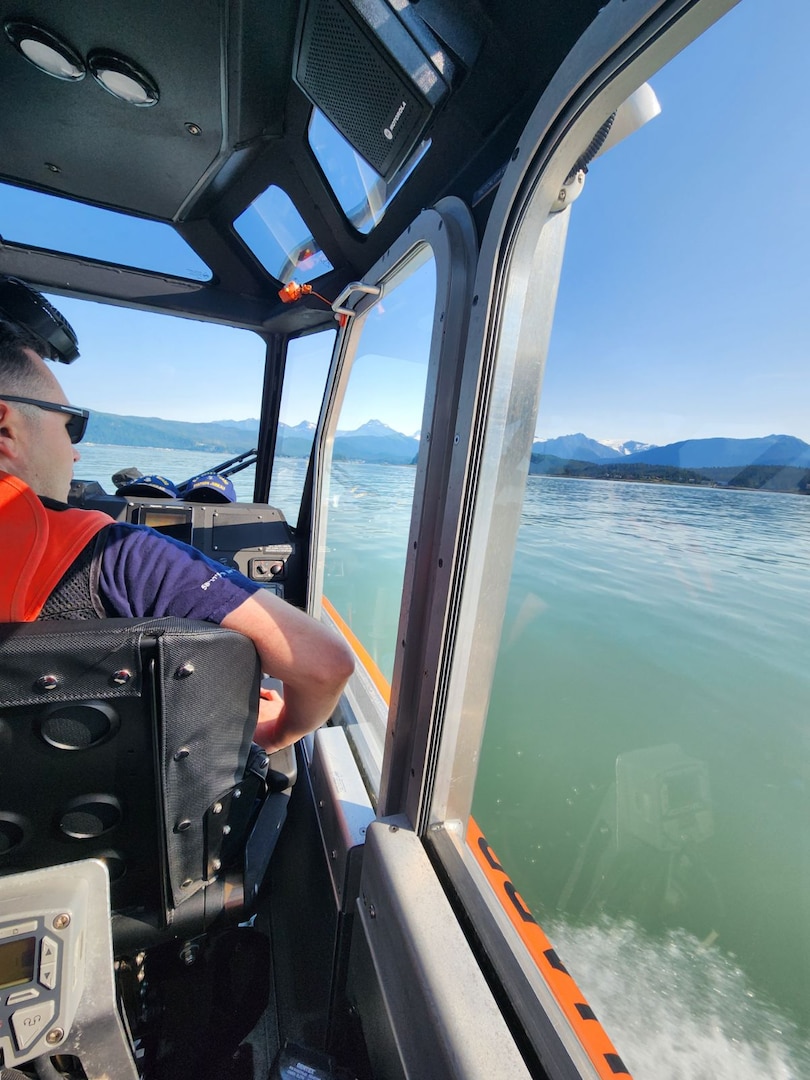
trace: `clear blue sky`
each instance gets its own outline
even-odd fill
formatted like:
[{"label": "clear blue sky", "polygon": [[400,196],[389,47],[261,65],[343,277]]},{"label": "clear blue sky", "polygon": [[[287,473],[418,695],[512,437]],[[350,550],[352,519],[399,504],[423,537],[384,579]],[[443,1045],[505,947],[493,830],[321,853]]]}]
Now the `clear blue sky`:
[{"label": "clear blue sky", "polygon": [[[810,382],[805,369],[810,347],[810,297],[807,255],[810,248],[807,43],[810,38],[810,4],[803,0],[743,0],[731,13],[651,80],[663,108],[660,116],[592,165],[583,194],[574,206],[538,425],[542,438],[579,431],[598,439],[638,439],[657,443],[714,435],[745,437],[785,431],[810,441]],[[61,374],[71,400],[106,411],[206,420],[257,415],[262,349],[252,334],[133,313],[120,314],[102,306],[58,300],[80,334],[83,358]],[[285,400],[284,421],[315,420],[312,387],[323,360],[303,349],[298,372]],[[375,401],[368,414],[410,434],[419,427],[419,416],[383,415]],[[405,400],[392,382],[392,396]]]},{"label": "clear blue sky", "polygon": [[632,438],[660,443],[713,435],[740,437],[785,432],[810,440],[810,292],[809,95],[807,75],[810,5],[804,0],[745,0],[651,80],[662,107],[661,115],[593,164],[583,194],[574,206],[539,419],[539,431],[545,438],[580,430],[597,439]]}]

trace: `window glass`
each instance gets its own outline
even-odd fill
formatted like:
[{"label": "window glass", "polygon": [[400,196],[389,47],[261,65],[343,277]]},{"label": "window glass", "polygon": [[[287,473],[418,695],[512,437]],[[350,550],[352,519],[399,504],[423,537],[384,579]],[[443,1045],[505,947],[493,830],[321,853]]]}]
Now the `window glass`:
[{"label": "window glass", "polygon": [[340,133],[318,109],[313,109],[308,134],[310,145],[344,213],[357,230],[367,234],[378,224],[395,195],[422,159],[430,146],[430,140],[424,141],[395,175],[387,182],[360,156]]},{"label": "window glass", "polygon": [[5,241],[58,251],[111,263],[197,280],[209,280],[212,276],[210,269],[171,226],[40,192],[0,183],[0,235]]},{"label": "window glass", "polygon": [[[264,370],[265,343],[250,331],[50,295],[49,300],[64,314],[78,334],[81,356],[71,365],[53,365],[71,403],[91,409],[91,415],[74,472],[76,478],[98,481],[109,494],[115,491],[111,475],[130,466],[146,474],[161,474],[176,484],[256,447]],[[252,501],[255,470],[252,466],[231,476],[239,499]],[[223,370],[222,358],[227,356],[227,376]]]},{"label": "window glass", "polygon": [[[592,164],[580,199],[572,206],[566,257],[472,814],[637,1080],[810,1076],[810,996],[808,992],[810,845],[810,677],[806,656],[810,610],[810,408],[807,246],[810,239],[806,190],[810,156],[803,134],[807,95],[803,46],[810,19],[802,3],[788,3],[777,22],[766,2],[741,4],[652,80],[662,106],[662,116]],[[757,65],[739,65],[741,55],[757,56]],[[772,84],[780,85],[779,108],[773,106]]]},{"label": "window glass", "polygon": [[[385,697],[392,676],[399,611],[431,343],[436,287],[435,260],[425,244],[395,281],[387,283],[383,299],[365,314],[337,425],[327,486],[328,496],[323,593],[326,600],[363,649],[361,661]],[[373,752],[378,773],[384,721],[382,717]]]},{"label": "window glass", "polygon": [[271,485],[270,502],[284,511],[288,521],[294,526],[297,522],[305,479],[336,336],[335,331],[325,331],[289,341],[280,411],[280,420]]},{"label": "window glass", "polygon": [[332,265],[318,246],[287,193],[277,186],[269,186],[234,222],[235,230],[269,273],[282,282],[306,283],[332,269]]}]

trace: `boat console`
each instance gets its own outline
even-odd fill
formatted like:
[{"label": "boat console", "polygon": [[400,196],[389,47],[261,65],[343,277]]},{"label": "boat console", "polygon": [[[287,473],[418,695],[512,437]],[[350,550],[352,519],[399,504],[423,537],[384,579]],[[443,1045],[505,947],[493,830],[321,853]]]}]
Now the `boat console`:
[{"label": "boat console", "polygon": [[283,596],[288,582],[295,579],[301,558],[300,549],[293,532],[280,510],[262,503],[207,503],[120,494],[108,495],[97,482],[73,480],[69,502],[74,506],[104,511],[116,520],[149,526],[196,548],[216,562],[240,572],[250,579]]},{"label": "boat console", "polygon": [[109,880],[103,863],[92,859],[0,878],[0,1066],[17,1066],[45,1054],[76,1051],[81,1044],[83,1064],[88,1077],[108,1076],[117,1080],[136,1080],[137,1070],[117,1012],[113,976]]}]

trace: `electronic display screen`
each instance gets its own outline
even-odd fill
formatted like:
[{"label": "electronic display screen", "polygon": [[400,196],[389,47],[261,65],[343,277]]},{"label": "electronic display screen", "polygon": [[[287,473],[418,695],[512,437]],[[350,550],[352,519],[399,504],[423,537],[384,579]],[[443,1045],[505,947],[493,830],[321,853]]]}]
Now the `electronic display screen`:
[{"label": "electronic display screen", "polygon": [[192,508],[178,507],[166,507],[138,506],[137,523],[145,525],[190,545],[192,536]]},{"label": "electronic display screen", "polygon": [[32,981],[34,976],[36,946],[37,938],[32,936],[0,943],[0,990],[16,985]]}]

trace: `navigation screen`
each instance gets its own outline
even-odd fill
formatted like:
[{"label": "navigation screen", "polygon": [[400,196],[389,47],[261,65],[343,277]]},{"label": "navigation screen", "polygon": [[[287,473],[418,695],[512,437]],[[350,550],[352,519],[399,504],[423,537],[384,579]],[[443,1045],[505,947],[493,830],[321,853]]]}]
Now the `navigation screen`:
[{"label": "navigation screen", "polygon": [[149,526],[154,529],[190,545],[192,536],[192,507],[166,507],[138,506],[137,523]]},{"label": "navigation screen", "polygon": [[36,946],[36,937],[27,937],[0,944],[0,990],[19,984],[33,981]]}]

